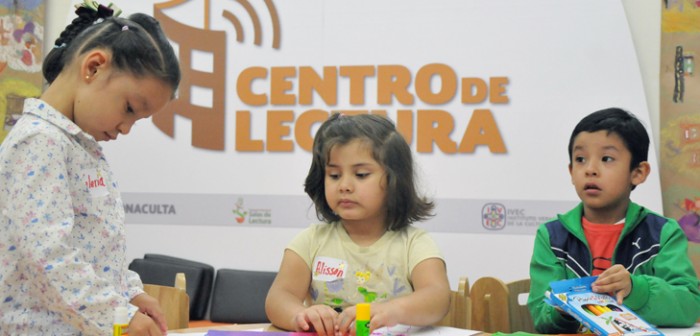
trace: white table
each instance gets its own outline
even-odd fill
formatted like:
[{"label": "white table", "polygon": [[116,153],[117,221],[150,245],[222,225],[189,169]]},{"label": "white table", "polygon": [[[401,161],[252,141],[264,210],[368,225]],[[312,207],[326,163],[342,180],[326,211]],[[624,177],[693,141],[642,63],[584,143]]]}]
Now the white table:
[{"label": "white table", "polygon": [[[391,335],[396,336],[408,335],[413,336],[469,336],[482,333],[478,331],[445,327],[434,327],[422,328],[417,331],[408,330],[404,330],[399,327],[399,329],[391,330]],[[205,327],[176,330],[169,332],[169,335],[178,335],[199,336],[206,335],[206,331],[211,329],[224,330],[241,330],[280,331],[269,324],[240,324],[238,325],[211,327]],[[700,323],[696,323],[692,328],[658,328],[665,336],[691,336],[700,335]]]},{"label": "white table", "polygon": [[700,323],[696,323],[692,328],[659,328],[662,333],[669,336],[691,336],[696,335],[694,334],[700,335]]},{"label": "white table", "polygon": [[[472,336],[483,333],[478,331],[448,327],[428,327],[422,328],[405,326],[390,327],[388,332],[382,329],[373,332],[371,336],[449,336]],[[238,325],[213,327],[205,327],[175,330],[167,334],[170,335],[205,336],[207,330],[227,330],[232,331],[236,330],[259,331],[269,331],[278,332],[279,330],[267,324],[250,325],[242,324]]]}]

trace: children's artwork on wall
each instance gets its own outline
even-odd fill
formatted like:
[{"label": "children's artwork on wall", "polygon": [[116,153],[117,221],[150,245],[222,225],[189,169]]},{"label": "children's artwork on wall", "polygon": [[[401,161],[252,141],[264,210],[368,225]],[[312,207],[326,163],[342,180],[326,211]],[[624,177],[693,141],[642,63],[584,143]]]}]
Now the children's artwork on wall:
[{"label": "children's artwork on wall", "polygon": [[44,0],[0,0],[0,142],[2,142],[9,131],[16,122],[22,112],[24,98],[39,96],[42,88],[42,74],[41,69],[43,57],[43,46],[45,11]]},{"label": "children's artwork on wall", "polygon": [[700,182],[700,116],[700,78],[695,70],[696,56],[700,55],[700,2],[687,0],[663,0],[662,5],[662,16],[660,90],[660,172],[665,216],[677,219],[690,242],[689,253],[697,272],[700,273]]}]

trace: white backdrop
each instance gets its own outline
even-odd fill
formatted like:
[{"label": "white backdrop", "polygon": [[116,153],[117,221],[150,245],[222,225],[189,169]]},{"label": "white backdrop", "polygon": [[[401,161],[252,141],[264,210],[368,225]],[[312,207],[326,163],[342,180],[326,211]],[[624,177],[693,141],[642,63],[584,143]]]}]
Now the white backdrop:
[{"label": "white backdrop", "polygon": [[[510,202],[575,203],[577,198],[568,178],[566,146],[572,128],[581,117],[600,108],[616,105],[637,114],[649,127],[649,118],[639,68],[622,4],[603,0],[566,2],[548,1],[517,2],[459,1],[430,4],[417,1],[352,2],[328,1],[276,2],[282,33],[280,50],[272,50],[269,43],[257,47],[250,42],[236,43],[233,30],[213,10],[212,29],[227,31],[226,149],[220,152],[191,147],[191,123],[186,118],[176,117],[175,139],[166,136],[149,121],[140,122],[130,135],[104,147],[126,197],[140,194],[211,195],[303,197],[302,185],[311,156],[298,147],[287,153],[241,153],[235,151],[235,109],[252,109],[254,116],[264,116],[266,110],[289,109],[301,114],[311,106],[246,106],[236,97],[235,84],[240,71],[249,67],[310,66],[318,70],[323,66],[402,65],[414,75],[425,64],[440,63],[450,66],[459,77],[508,77],[508,104],[461,104],[458,99],[438,106],[418,102],[412,105],[378,106],[369,82],[365,104],[358,109],[385,108],[391,116],[398,109],[439,109],[452,113],[456,128],[450,137],[458,143],[474,109],[491,109],[508,153],[495,155],[482,146],[473,154],[416,153],[425,191],[438,201]],[[295,227],[220,225],[197,223],[190,225],[165,225],[145,221],[128,223],[129,255],[135,258],[147,252],[164,253],[207,262],[217,267],[276,270],[284,246],[305,222]],[[490,274],[508,280],[527,276],[533,235],[527,234],[432,232],[445,252],[451,284],[464,274],[473,279]],[[661,206],[658,175],[654,175],[632,194],[634,200],[660,212]],[[201,28],[202,1],[191,1],[186,9],[175,8],[167,12],[172,18]],[[218,2],[240,18],[246,32],[254,31],[246,13],[234,1]],[[347,87],[338,86],[339,106],[313,106],[324,110],[350,108]],[[154,12],[150,1],[120,5],[127,12]],[[254,119],[253,135],[265,139],[265,117]],[[258,2],[253,5],[261,15],[263,32],[271,26]],[[423,226],[430,231],[432,223],[456,220],[440,214]],[[479,227],[479,217],[469,217],[458,222]],[[302,206],[298,215],[312,221],[314,215]],[[656,167],[656,156],[651,152],[652,167]]]}]

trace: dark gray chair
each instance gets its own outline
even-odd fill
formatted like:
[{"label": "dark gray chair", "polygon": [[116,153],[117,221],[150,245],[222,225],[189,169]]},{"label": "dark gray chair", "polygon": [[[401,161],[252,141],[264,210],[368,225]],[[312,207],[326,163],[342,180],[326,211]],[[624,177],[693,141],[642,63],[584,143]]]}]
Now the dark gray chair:
[{"label": "dark gray chair", "polygon": [[175,277],[176,273],[184,273],[186,278],[186,291],[190,299],[190,320],[201,320],[205,318],[210,298],[213,285],[215,269],[210,265],[190,260],[159,254],[145,254],[143,259],[136,258],[129,264],[129,269],[139,274],[141,279],[144,284],[151,284],[174,287]]},{"label": "dark gray chair", "polygon": [[210,311],[210,321],[215,322],[238,323],[264,323],[269,322],[265,312],[265,301],[267,294],[276,275],[276,272],[240,270],[230,269],[219,269],[217,271]]}]

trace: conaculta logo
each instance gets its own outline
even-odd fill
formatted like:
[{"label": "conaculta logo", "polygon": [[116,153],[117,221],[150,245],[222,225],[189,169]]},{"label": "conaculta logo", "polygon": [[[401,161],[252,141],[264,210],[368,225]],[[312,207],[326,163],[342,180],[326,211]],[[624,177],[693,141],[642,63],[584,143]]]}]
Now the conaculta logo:
[{"label": "conaculta logo", "polygon": [[[204,29],[186,25],[166,15],[163,10],[185,4],[188,0],[175,0],[154,5],[154,15],[172,40],[177,44],[183,76],[179,90],[179,97],[153,118],[155,125],[168,136],[174,137],[175,114],[191,119],[193,147],[221,151],[225,149],[225,136],[227,132],[226,112],[234,114],[235,152],[294,152],[295,145],[309,152],[312,147],[314,126],[328,118],[329,114],[341,112],[348,114],[370,113],[388,116],[388,111],[395,110],[395,120],[397,127],[410,145],[415,138],[416,152],[431,153],[436,149],[444,153],[475,153],[477,146],[486,146],[491,153],[507,153],[506,146],[493,113],[489,108],[471,109],[467,111],[445,111],[444,106],[458,98],[462,106],[490,104],[509,104],[509,98],[506,89],[509,82],[508,76],[496,76],[487,78],[471,77],[460,77],[450,65],[439,63],[426,64],[413,71],[406,66],[394,64],[379,65],[259,66],[246,67],[236,75],[235,92],[244,106],[235,107],[233,111],[225,111],[226,99],[229,92],[226,88],[227,59],[226,46],[228,41],[226,31],[209,30],[209,0],[205,0]],[[252,22],[254,43],[261,47],[263,33],[259,12],[262,7],[261,2],[256,2],[258,11],[249,0],[229,0],[242,6]],[[263,0],[271,24],[272,48],[279,51],[281,44],[281,27],[279,14],[273,0]],[[193,68],[192,54],[194,50],[211,54],[211,71],[206,72]],[[192,98],[193,87],[207,88],[211,93],[211,106],[206,107],[194,104]],[[224,10],[221,15],[235,27],[237,43],[245,43],[242,22],[231,12]],[[264,138],[254,138],[252,128],[254,118],[267,118]],[[456,129],[455,115],[463,115],[470,112],[468,123],[461,130]],[[320,98],[327,108],[320,109],[312,107],[314,97]],[[352,107],[339,106],[339,96],[346,99]],[[411,109],[419,103],[431,108]],[[376,97],[376,101],[367,101],[369,96]],[[437,89],[433,82],[441,83]]]}]

